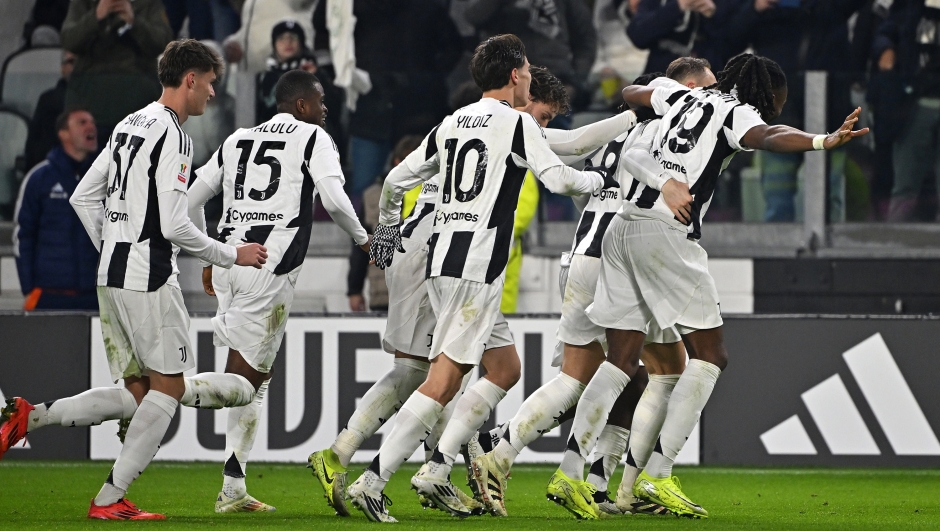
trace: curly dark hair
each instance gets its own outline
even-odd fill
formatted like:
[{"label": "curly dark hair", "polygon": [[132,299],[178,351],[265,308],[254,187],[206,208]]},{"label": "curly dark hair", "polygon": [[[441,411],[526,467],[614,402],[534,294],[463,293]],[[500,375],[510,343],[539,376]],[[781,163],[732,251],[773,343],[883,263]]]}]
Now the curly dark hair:
[{"label": "curly dark hair", "polygon": [[565,88],[564,84],[545,67],[530,65],[529,70],[532,77],[529,92],[530,97],[533,101],[547,104],[555,108],[558,115],[567,115],[570,111],[570,105],[569,96]]},{"label": "curly dark hair", "polygon": [[768,58],[748,53],[742,53],[729,60],[724,69],[716,74],[718,83],[711,88],[716,88],[723,93],[730,93],[735,88],[737,92],[737,99],[743,103],[753,105],[763,118],[774,116],[775,112],[773,91],[787,87],[786,75],[777,63]]}]

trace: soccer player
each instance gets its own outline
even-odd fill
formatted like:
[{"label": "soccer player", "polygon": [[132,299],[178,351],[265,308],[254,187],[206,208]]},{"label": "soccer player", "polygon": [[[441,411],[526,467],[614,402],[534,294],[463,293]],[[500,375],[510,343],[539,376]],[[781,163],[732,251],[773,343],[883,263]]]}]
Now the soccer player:
[{"label": "soccer player", "polygon": [[[426,381],[402,404],[395,426],[367,471],[347,489],[347,496],[371,521],[394,522],[387,510],[383,490],[391,476],[436,424],[444,407],[458,394],[464,375],[485,358],[499,368],[475,384],[481,399],[463,419],[467,425],[482,423],[518,377],[519,362],[506,322],[499,312],[503,278],[511,244],[514,213],[522,182],[528,169],[551,190],[569,195],[589,193],[617,184],[596,172],[579,172],[565,166],[549,148],[535,119],[512,108],[527,103],[530,78],[523,43],[513,35],[499,35],[482,42],[477,48],[470,62],[471,75],[483,91],[483,99],[459,110],[445,120],[429,135],[427,160],[416,177],[399,183],[387,178],[383,192],[380,217],[370,254],[377,265],[387,267],[400,246],[401,236],[398,226],[401,196],[420,181],[441,173],[435,221],[429,244],[427,267],[429,301],[437,319],[430,347],[431,366]],[[454,419],[461,417],[461,404],[456,405]]]},{"label": "soccer player", "polygon": [[778,65],[769,59],[744,53],[732,59],[718,76],[718,83],[703,90],[691,90],[679,84],[652,87],[630,86],[622,91],[626,103],[650,107],[663,117],[649,151],[664,169],[659,179],[640,184],[612,221],[603,241],[602,263],[593,304],[586,311],[592,322],[606,329],[610,349],[604,372],[599,371],[588,385],[578,406],[590,398],[594,406],[578,409],[572,434],[579,437],[600,427],[613,400],[635,374],[647,331],[653,323],[664,329],[675,325],[691,358],[669,396],[662,414],[662,425],[648,461],[632,487],[635,496],[662,505],[678,516],[707,517],[709,513],[683,493],[672,474],[673,461],[695,426],[722,370],[728,362],[722,339],[722,323],[717,292],[707,268],[707,255],[697,242],[702,233],[702,223],[723,166],[739,151],[757,149],[779,152],[801,152],[836,148],[867,133],[867,129],[852,131],[861,109],[856,109],[835,133],[817,136],[786,126],[765,124],[780,115],[787,98],[786,77]]},{"label": "soccer player", "polygon": [[[115,128],[107,146],[78,185],[70,201],[101,254],[97,282],[103,336],[113,380],[124,379],[125,389],[99,388],[71,397],[33,406],[21,398],[12,398],[4,409],[0,438],[0,455],[31,430],[47,425],[88,426],[112,419],[131,418],[122,450],[98,495],[91,502],[88,518],[119,520],[162,520],[165,516],[142,511],[124,497],[129,486],[151,462],[186,388],[182,373],[194,367],[189,338],[189,319],[177,280],[176,254],[180,248],[223,269],[238,265],[261,268],[267,256],[265,248],[256,242],[235,247],[214,241],[197,230],[186,215],[186,197],[192,157],[192,142],[179,126],[190,116],[201,115],[214,92],[211,84],[221,72],[222,60],[202,43],[188,39],[168,43],[157,68],[163,92],[159,100],[128,116]],[[237,388],[242,383],[233,375],[217,375],[222,384]],[[237,398],[247,405],[254,388]]]},{"label": "soccer player", "polygon": [[241,375],[257,388],[256,398],[249,405],[228,410],[223,488],[216,501],[215,512],[274,511],[273,507],[249,496],[245,484],[245,466],[257,432],[257,423],[274,362],[283,337],[294,294],[294,287],[305,258],[313,225],[314,200],[318,193],[325,210],[367,252],[369,238],[343,189],[345,181],[334,142],[324,128],[327,111],[322,86],[315,75],[298,69],[283,74],[274,88],[278,114],[270,120],[251,129],[241,129],[229,136],[208,163],[197,171],[198,178],[190,190],[189,213],[199,230],[205,230],[204,204],[222,191],[224,214],[218,228],[221,239],[231,245],[244,241],[266,245],[268,257],[262,269],[228,270],[204,264],[203,282],[206,293],[218,297],[219,309],[212,321],[216,346],[230,347],[226,372]]},{"label": "soccer player", "polygon": [[[310,465],[323,487],[327,501],[339,514],[345,516],[349,514],[344,501],[347,466],[363,441],[373,435],[401,406],[426,378],[429,365],[430,343],[436,320],[429,301],[425,282],[429,239],[432,231],[439,181],[437,174],[423,184],[421,193],[411,215],[405,220],[401,229],[402,244],[393,261],[386,269],[386,278],[389,289],[390,309],[383,344],[386,351],[395,355],[394,367],[363,396],[357,409],[330,448],[315,452],[308,457]],[[545,130],[550,148],[569,164],[581,159],[624,130],[635,124],[635,113],[626,113],[573,131]],[[532,66],[528,102],[516,109],[532,115],[542,127],[568,106],[567,94],[560,81],[544,68]],[[394,181],[411,178],[436,153],[427,144],[436,140],[429,135],[416,150],[386,177]],[[424,442],[427,452],[435,448],[457,402],[452,400]],[[464,512],[474,510],[480,505],[455,488],[455,493],[467,509],[457,509]],[[464,442],[458,436],[453,439],[458,447],[445,452],[452,456]]]},{"label": "soccer player", "polygon": [[[593,301],[601,260],[601,243],[608,225],[626,197],[631,198],[637,187],[603,190],[590,197],[579,222],[570,254],[570,267],[565,285],[558,339],[564,346],[560,358],[556,356],[553,365],[561,365],[560,373],[530,396],[504,428],[505,432],[493,451],[473,461],[475,490],[481,494],[489,511],[496,515],[505,516],[505,480],[515,459],[527,445],[556,426],[563,414],[577,405],[586,385],[603,366],[608,347],[604,329],[589,321],[584,311]],[[583,481],[585,460],[598,440],[602,441],[601,455],[623,452],[635,402],[627,398],[640,396],[636,389],[629,389],[619,401],[618,415],[612,417],[602,431],[587,432],[581,439],[571,435],[562,465],[548,485],[548,497],[580,518],[599,519],[603,503],[607,512],[661,512],[661,507],[646,503],[635,505],[624,500],[622,510],[607,501],[606,482],[621,455],[614,459],[602,459],[591,468],[593,482]],[[614,139],[599,154],[588,159],[622,183],[633,178],[621,164],[624,152],[657,128],[658,119],[644,122]],[[669,75],[689,88],[711,85],[716,79],[703,59],[679,58],[670,67]],[[677,332],[670,328],[658,331],[646,340],[657,344],[646,349],[676,349],[684,357]],[[653,178],[662,172],[658,162],[649,154],[635,158],[635,173],[642,179]],[[632,387],[646,387],[646,371],[641,369]],[[637,81],[645,85],[654,78],[645,76]]]}]

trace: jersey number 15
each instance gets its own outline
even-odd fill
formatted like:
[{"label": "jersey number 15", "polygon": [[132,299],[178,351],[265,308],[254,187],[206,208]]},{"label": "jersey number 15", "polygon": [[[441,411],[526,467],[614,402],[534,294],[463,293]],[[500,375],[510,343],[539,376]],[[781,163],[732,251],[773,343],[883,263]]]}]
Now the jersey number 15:
[{"label": "jersey number 15", "polygon": [[[278,190],[282,169],[280,161],[272,155],[266,155],[266,152],[283,150],[287,144],[283,141],[262,141],[252,162],[256,165],[267,165],[270,169],[270,175],[268,187],[263,190],[251,189],[247,196],[256,201],[264,201],[271,198]],[[244,183],[247,171],[247,167],[254,145],[254,140],[245,140],[237,141],[236,148],[241,151],[237,166],[234,187],[235,200],[244,200]]]}]

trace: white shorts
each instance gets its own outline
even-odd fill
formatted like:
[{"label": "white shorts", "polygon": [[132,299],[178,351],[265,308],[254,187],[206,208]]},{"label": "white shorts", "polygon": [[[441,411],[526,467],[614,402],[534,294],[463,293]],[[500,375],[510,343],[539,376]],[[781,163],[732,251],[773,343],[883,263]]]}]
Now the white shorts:
[{"label": "white shorts", "polygon": [[594,302],[586,311],[592,322],[605,328],[648,332],[652,321],[663,330],[674,326],[683,335],[696,330],[716,328],[722,325],[717,289],[707,267],[707,254],[698,243],[687,239],[687,233],[658,220],[626,220],[616,215],[607,229],[603,242],[602,261]]},{"label": "white shorts", "polygon": [[229,269],[213,267],[213,285],[218,301],[217,315],[212,320],[215,346],[226,347],[238,351],[250,366],[261,373],[269,373],[280,347],[294,296],[294,290],[300,267],[286,274],[276,275],[267,270],[236,266]]},{"label": "white shorts", "polygon": [[[558,342],[551,366],[561,366],[564,343],[581,346],[596,342],[601,345],[605,353],[609,350],[606,335],[606,327],[597,325],[589,319],[586,310],[594,301],[602,259],[579,254],[574,254],[570,260],[570,266],[565,285],[564,297],[561,310],[561,318],[557,334]],[[652,323],[644,343],[673,343],[681,340],[677,330],[672,326],[663,331],[656,324]]]},{"label": "white shorts", "polygon": [[387,323],[383,343],[384,351],[393,354],[396,350],[414,356],[429,357],[431,340],[437,322],[430,304],[426,282],[426,268],[428,249],[426,243],[412,239],[402,239],[402,246],[404,253],[396,252],[392,263],[385,271],[389,302]]},{"label": "white shorts", "polygon": [[190,320],[179,287],[165,285],[152,292],[143,292],[104,286],[97,286],[101,329],[112,379],[115,383],[122,378],[143,376],[149,371],[167,375],[178,374],[195,367],[189,336]]},{"label": "white shorts", "polygon": [[502,277],[489,284],[450,277],[434,277],[427,280],[428,295],[437,320],[430,349],[430,360],[442,353],[457,363],[469,365],[479,365],[484,351],[514,344],[513,338],[506,321],[500,309],[503,286]]}]

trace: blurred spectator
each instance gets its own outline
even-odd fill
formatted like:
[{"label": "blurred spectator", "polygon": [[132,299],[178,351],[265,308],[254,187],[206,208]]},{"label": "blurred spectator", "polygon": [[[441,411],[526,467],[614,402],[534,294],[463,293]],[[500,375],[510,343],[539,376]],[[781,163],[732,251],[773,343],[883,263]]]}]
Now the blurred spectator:
[{"label": "blurred spectator", "polygon": [[[369,267],[369,257],[367,253],[363,253],[358,246],[354,246],[350,255],[350,268],[347,279],[349,304],[352,311],[366,311],[366,300],[363,294],[365,279],[369,279],[369,291],[368,306],[371,311],[387,311],[389,303],[387,286],[385,280],[385,272],[376,267]],[[363,191],[363,225],[370,235],[379,221],[379,202],[384,179],[383,175]],[[392,167],[396,166],[421,144],[423,137],[416,135],[406,135],[396,144],[392,157]],[[409,192],[402,210],[402,220],[408,216],[415,203],[416,195],[420,194],[420,186]]]},{"label": "blurred spectator", "polygon": [[62,31],[62,46],[78,56],[66,93],[66,108],[80,107],[88,109],[96,119],[103,143],[117,123],[130,113],[145,106],[159,97],[161,90],[156,74],[155,62],[173,36],[161,0],[72,0]]},{"label": "blurred spectator", "polygon": [[229,0],[163,0],[170,25],[175,36],[179,37],[184,22],[188,17],[188,37],[200,40],[211,40],[222,41],[239,29],[240,22],[238,14]]},{"label": "blurred spectator", "polygon": [[256,88],[256,110],[255,117],[257,123],[265,122],[271,119],[277,112],[274,91],[277,82],[284,73],[290,70],[299,69],[312,73],[317,73],[317,66],[314,58],[306,44],[306,37],[303,29],[297,21],[292,19],[286,19],[275,25],[272,30],[271,37],[273,51],[267,62],[267,71],[257,75]]},{"label": "blurred spectator", "polygon": [[[903,108],[907,98],[904,92],[904,84],[895,70],[882,71],[878,64],[878,57],[873,57],[872,51],[878,31],[888,17],[890,6],[893,0],[868,0],[864,8],[859,11],[854,28],[852,41],[853,69],[859,72],[867,72],[868,76],[866,99],[875,125],[871,131],[874,144],[874,153],[871,161],[873,165],[873,177],[870,184],[873,220],[883,220],[887,217],[893,182],[893,144],[904,125],[905,115]],[[859,86],[864,86],[860,79]]]},{"label": "blurred spectator", "polygon": [[[853,80],[862,73],[854,71],[848,35],[848,19],[864,4],[865,0],[805,0],[784,2],[777,0],[744,0],[734,22],[724,25],[721,34],[730,54],[742,51],[749,45],[759,54],[776,61],[787,75],[789,90],[787,104],[776,122],[803,129],[805,108],[805,70],[828,70],[827,131],[837,130],[851,110],[850,87]],[[796,220],[795,197],[797,189],[797,173],[803,161],[803,154],[785,154],[761,152],[761,174],[766,207],[764,219],[770,222],[791,222]],[[828,154],[829,164],[829,220],[844,221],[844,173],[846,154],[844,148]]]},{"label": "blurred spectator", "polygon": [[42,42],[34,42],[34,33],[40,28],[44,26],[48,29],[51,29],[58,33],[60,32],[69,8],[70,0],[37,0],[32,10],[32,14],[30,19],[25,26],[23,35],[28,47],[49,45]]},{"label": "blurred spectator", "polygon": [[241,72],[253,75],[267,70],[267,61],[272,53],[271,29],[282,20],[291,19],[299,21],[305,35],[312,35],[313,30],[311,24],[313,9],[317,0],[247,0],[241,9],[241,25],[238,31],[228,36],[224,41],[225,57],[228,62],[239,63]]},{"label": "blurred spectator", "polygon": [[49,151],[46,162],[35,167],[26,177],[21,186],[16,207],[13,239],[14,251],[21,290],[26,298],[23,309],[74,309],[97,310],[97,300],[95,288],[98,252],[87,236],[83,226],[69,203],[69,199],[79,181],[92,164],[97,146],[96,128],[93,116],[85,110],[71,110],[60,115],[56,124],[60,145]]},{"label": "blurred spectator", "polygon": [[912,221],[916,210],[918,194],[929,178],[940,178],[940,148],[938,144],[940,125],[940,2],[932,0],[894,0],[888,20],[879,29],[873,48],[873,55],[877,60],[879,70],[885,73],[894,73],[897,84],[902,90],[895,91],[898,96],[904,95],[899,113],[904,118],[893,147],[894,163],[894,181],[888,215],[888,221]]},{"label": "blurred spectator", "polygon": [[350,120],[350,149],[353,165],[352,194],[358,195],[373,182],[376,176],[383,173],[394,142],[406,134],[425,134],[448,113],[446,77],[460,56],[462,50],[460,37],[452,21],[438,0],[356,0],[353,6],[356,23],[354,34],[357,67],[369,73],[373,88],[368,93],[360,96]]},{"label": "blurred spectator", "polygon": [[487,36],[504,33],[514,33],[525,43],[527,57],[530,63],[546,67],[553,74],[563,81],[572,95],[572,105],[575,110],[582,108],[591,96],[586,83],[595,60],[597,48],[597,36],[592,20],[592,14],[585,0],[474,0],[467,8],[465,13],[466,19]]},{"label": "blurred spectator", "polygon": [[174,37],[178,37],[185,21],[188,17],[188,37],[198,40],[214,39],[212,12],[208,0],[162,0]]},{"label": "blurred spectator", "polygon": [[[628,36],[638,48],[650,50],[644,73],[664,71],[675,58],[691,55],[702,37],[701,28],[704,19],[714,16],[717,8],[714,0],[640,0],[627,29]],[[696,55],[702,55],[699,49]]]},{"label": "blurred spectator", "polygon": [[61,78],[54,87],[41,94],[29,126],[29,133],[25,148],[26,168],[30,168],[44,160],[49,151],[59,143],[56,120],[65,108],[66,87],[77,57],[72,52],[62,51]]},{"label": "blurred spectator", "polygon": [[634,12],[639,5],[640,0],[598,0],[595,4],[593,18],[598,38],[598,50],[593,72],[600,78],[601,89],[607,106],[617,108],[622,102],[620,91],[627,83],[623,80],[633,80],[644,72],[649,53],[638,49],[627,36],[626,29]]}]

